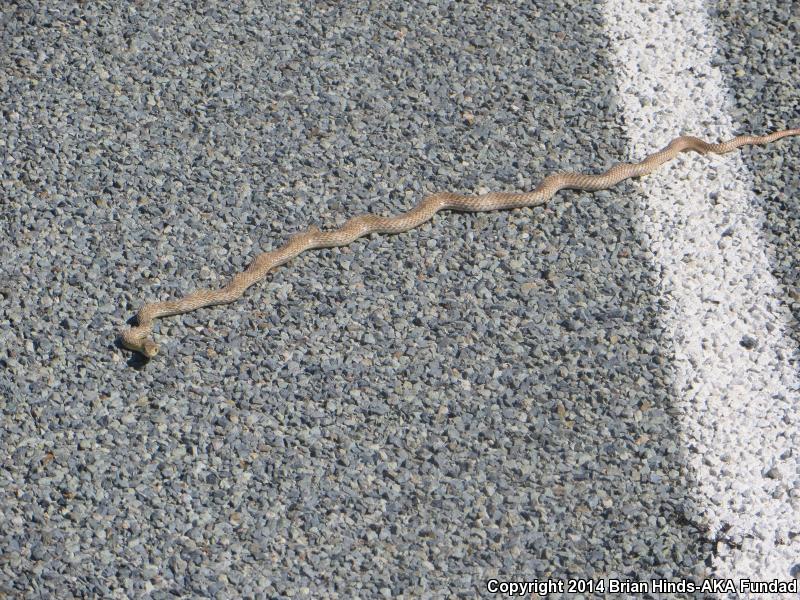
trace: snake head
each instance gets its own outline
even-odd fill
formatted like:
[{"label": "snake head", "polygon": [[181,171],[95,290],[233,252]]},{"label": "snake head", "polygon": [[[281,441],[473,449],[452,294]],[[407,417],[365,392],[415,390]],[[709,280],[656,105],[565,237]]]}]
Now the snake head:
[{"label": "snake head", "polygon": [[151,339],[148,338],[143,341],[142,348],[138,351],[141,353],[148,359],[155,357],[159,351],[159,346]]},{"label": "snake head", "polygon": [[139,328],[135,327],[122,331],[120,338],[122,345],[128,349],[138,352],[149,359],[157,355],[159,350],[159,346],[153,340],[148,337],[146,332],[137,331]]}]

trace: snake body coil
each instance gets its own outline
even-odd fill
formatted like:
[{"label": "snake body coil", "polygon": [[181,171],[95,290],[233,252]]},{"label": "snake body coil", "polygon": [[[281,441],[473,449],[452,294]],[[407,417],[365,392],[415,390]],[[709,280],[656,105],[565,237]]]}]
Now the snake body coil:
[{"label": "snake body coil", "polygon": [[621,162],[600,175],[573,173],[558,173],[548,176],[532,192],[514,193],[490,193],[474,196],[443,192],[428,196],[407,212],[389,217],[366,214],[352,218],[336,230],[322,231],[314,227],[293,235],[285,245],[257,256],[246,270],[234,276],[225,287],[215,290],[199,290],[177,300],[145,304],[137,314],[138,325],[121,332],[121,340],[124,346],[149,358],[157,354],[158,346],[151,338],[153,322],[158,318],[189,312],[199,308],[233,302],[239,298],[248,287],[261,280],[273,269],[309,249],[344,246],[365,235],[372,233],[396,234],[418,227],[440,210],[451,210],[473,212],[500,210],[541,205],[562,188],[593,191],[609,188],[626,179],[646,175],[684,151],[723,154],[746,145],[763,145],[789,136],[800,135],[800,129],[788,129],[763,136],[742,135],[721,143],[713,144],[691,136],[679,136],[663,149],[634,164]]}]

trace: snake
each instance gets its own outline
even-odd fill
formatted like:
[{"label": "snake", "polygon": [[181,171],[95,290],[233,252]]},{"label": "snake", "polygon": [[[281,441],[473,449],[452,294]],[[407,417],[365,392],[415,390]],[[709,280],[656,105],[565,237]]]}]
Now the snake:
[{"label": "snake", "polygon": [[136,325],[120,331],[120,340],[123,346],[150,359],[158,354],[159,346],[152,338],[153,323],[157,319],[185,313],[206,307],[231,303],[239,299],[248,288],[263,279],[271,271],[307,250],[345,246],[364,236],[371,234],[397,234],[411,230],[428,221],[439,211],[482,212],[532,207],[544,204],[562,189],[597,191],[609,188],[627,179],[647,175],[682,152],[725,154],[743,146],[768,144],[788,136],[800,135],[800,127],[777,131],[763,136],[741,135],[719,143],[710,143],[696,137],[684,135],[675,138],[668,145],[637,163],[618,163],[601,174],[562,172],[550,174],[534,189],[528,192],[491,192],[478,195],[465,195],[448,192],[435,193],[426,197],[408,211],[392,216],[381,216],[367,213],[352,217],[337,229],[323,231],[314,226],[291,236],[284,245],[256,256],[245,270],[233,276],[224,287],[217,289],[201,289],[178,299],[144,304],[136,314]]}]

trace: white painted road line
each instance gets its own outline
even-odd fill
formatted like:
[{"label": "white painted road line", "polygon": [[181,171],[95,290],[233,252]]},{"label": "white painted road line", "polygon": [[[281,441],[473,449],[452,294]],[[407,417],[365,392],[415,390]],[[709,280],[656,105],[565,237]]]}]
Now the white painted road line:
[{"label": "white painted road line", "polygon": [[[800,488],[800,452],[793,450],[799,440],[796,417],[800,402],[797,376],[790,359],[796,351],[786,331],[791,316],[779,302],[783,289],[772,275],[761,234],[760,215],[753,207],[751,177],[737,153],[718,157],[689,156],[638,182],[646,202],[638,225],[649,244],[663,275],[663,293],[671,309],[663,317],[674,350],[676,404],[682,409],[684,443],[690,453],[711,534],[721,533],[742,546],[737,550],[721,544],[714,575],[722,577],[789,580],[792,567],[800,562],[800,538],[788,535],[800,530],[796,493]],[[711,63],[717,43],[709,24],[707,9],[700,0],[646,3],[633,0],[606,0],[604,13],[628,136],[632,144],[631,159],[636,161],[683,132],[712,140],[734,136],[723,76]],[[797,145],[789,143],[785,151],[796,153]],[[777,122],[776,129],[797,125]]]}]

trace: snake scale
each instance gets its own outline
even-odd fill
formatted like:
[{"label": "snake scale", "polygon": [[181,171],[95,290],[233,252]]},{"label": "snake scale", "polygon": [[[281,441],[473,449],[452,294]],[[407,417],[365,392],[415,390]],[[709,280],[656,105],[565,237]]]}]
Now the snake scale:
[{"label": "snake scale", "polygon": [[203,307],[230,303],[240,298],[246,289],[261,280],[274,268],[287,262],[306,250],[348,245],[358,238],[372,233],[397,234],[417,227],[430,219],[440,210],[479,212],[537,206],[547,202],[558,190],[569,189],[596,191],[611,187],[626,179],[646,175],[684,151],[724,154],[743,146],[767,144],[788,136],[800,135],[800,128],[779,131],[763,136],[742,135],[721,143],[710,143],[692,136],[677,137],[661,150],[650,155],[639,163],[619,163],[599,175],[566,172],[549,175],[532,192],[504,193],[494,192],[473,196],[442,192],[428,196],[407,212],[388,217],[366,214],[353,217],[338,229],[326,231],[313,227],[294,235],[281,247],[258,255],[246,270],[236,275],[222,288],[215,290],[199,290],[177,300],[158,302],[145,304],[137,313],[137,325],[121,332],[121,341],[124,346],[149,358],[157,355],[159,347],[151,338],[153,324],[155,319],[189,312]]}]

